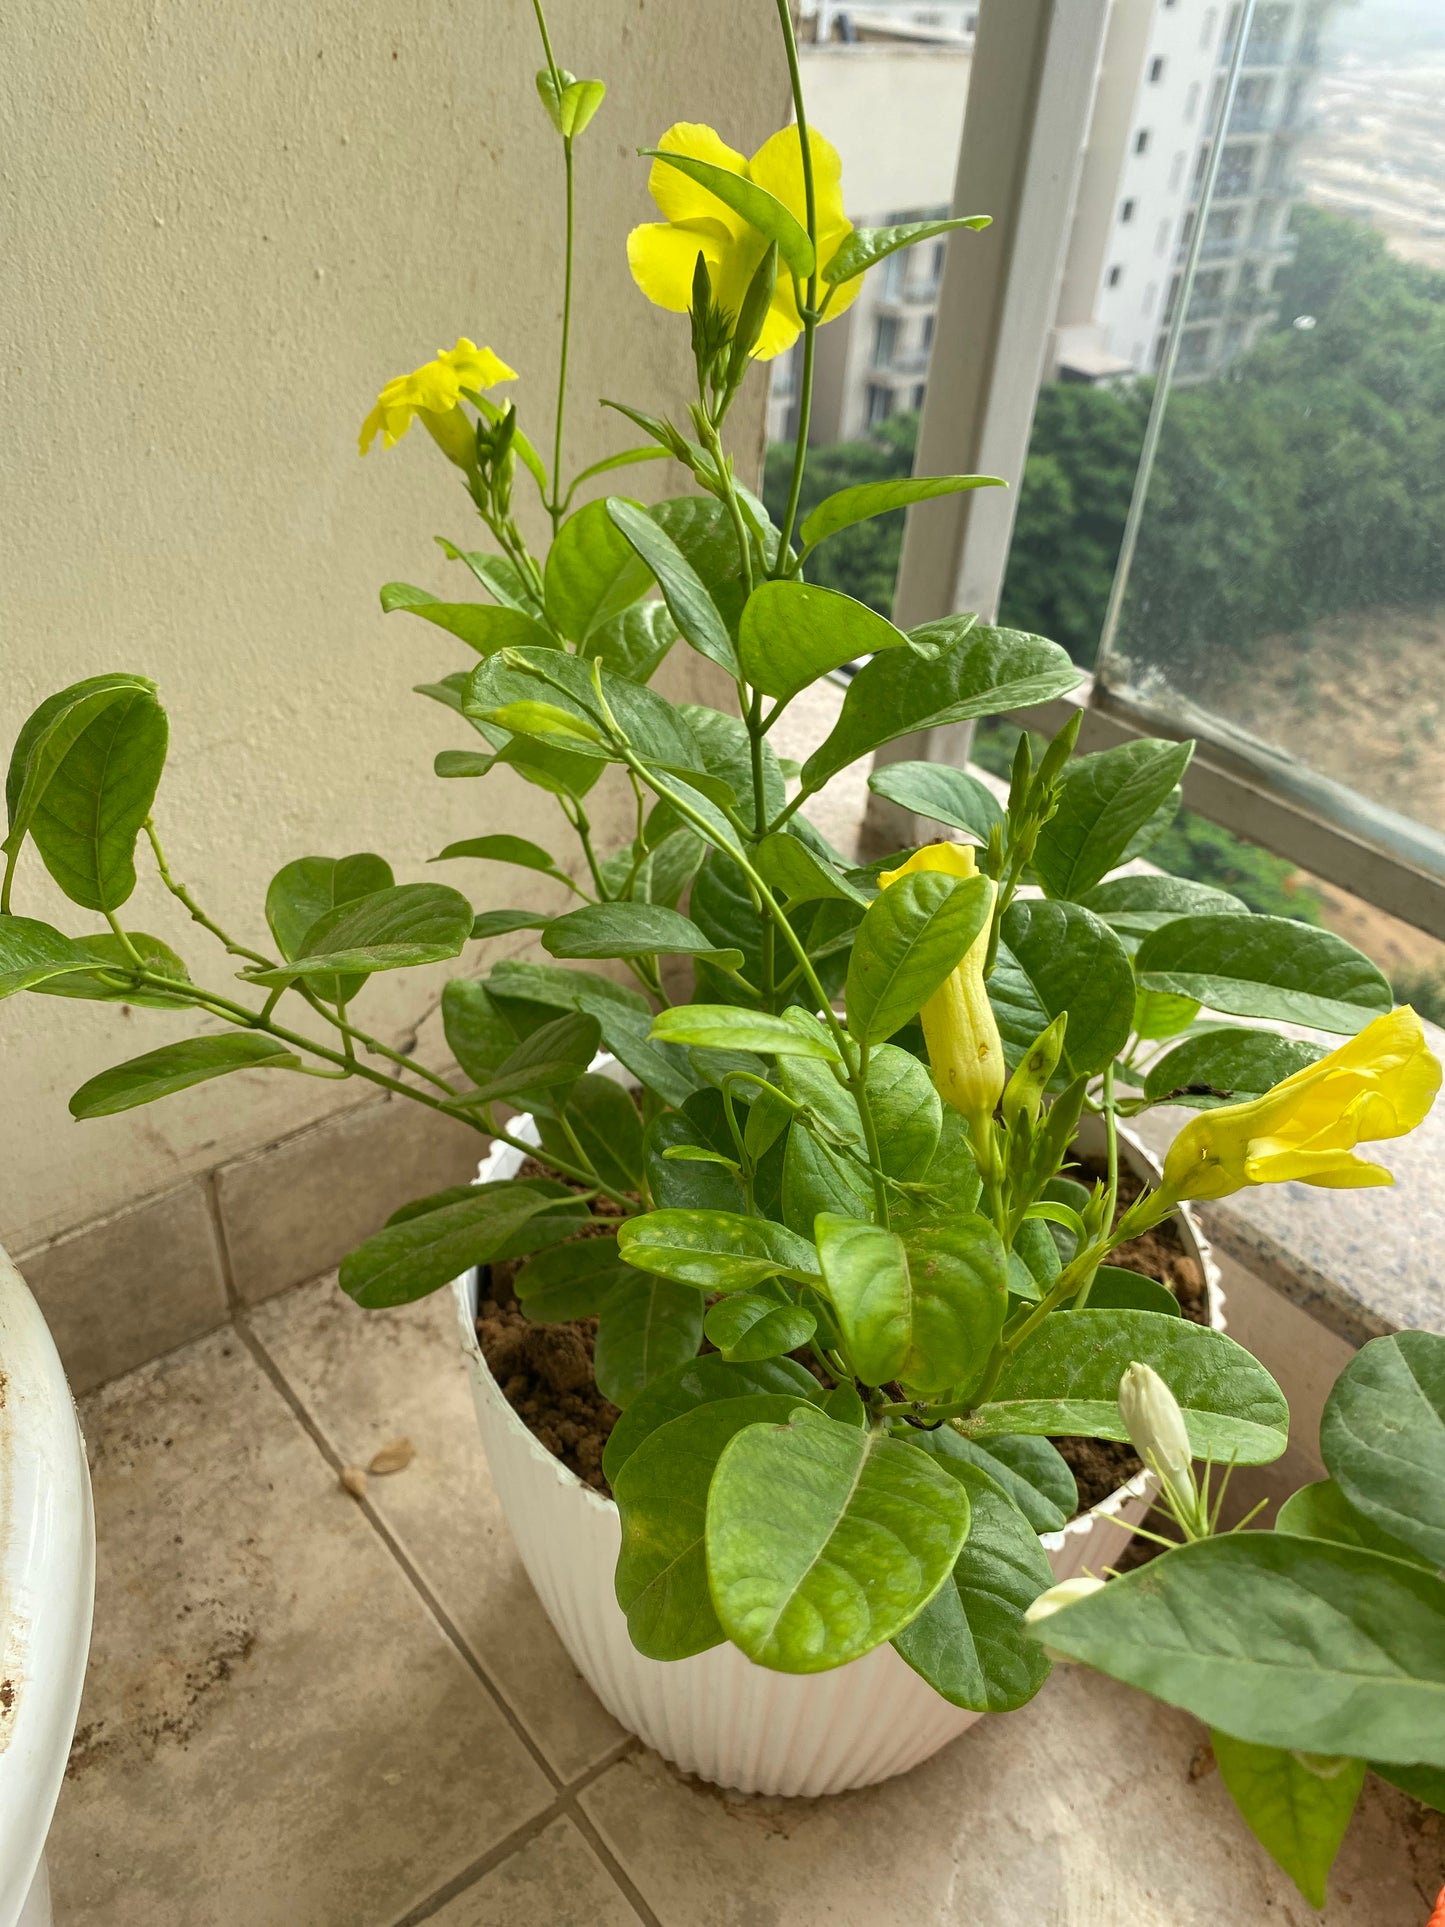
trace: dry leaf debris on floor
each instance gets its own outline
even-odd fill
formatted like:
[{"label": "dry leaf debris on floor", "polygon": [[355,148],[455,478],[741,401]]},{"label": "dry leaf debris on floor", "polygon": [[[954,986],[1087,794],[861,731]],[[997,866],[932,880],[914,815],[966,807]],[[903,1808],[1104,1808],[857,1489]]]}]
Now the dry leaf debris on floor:
[{"label": "dry leaf debris on floor", "polygon": [[369,1476],[390,1476],[405,1470],[413,1461],[416,1455],[412,1441],[406,1437],[398,1437],[390,1440],[377,1451],[364,1468],[349,1464],[343,1467],[339,1476],[339,1482],[343,1489],[359,1500],[366,1496]]}]

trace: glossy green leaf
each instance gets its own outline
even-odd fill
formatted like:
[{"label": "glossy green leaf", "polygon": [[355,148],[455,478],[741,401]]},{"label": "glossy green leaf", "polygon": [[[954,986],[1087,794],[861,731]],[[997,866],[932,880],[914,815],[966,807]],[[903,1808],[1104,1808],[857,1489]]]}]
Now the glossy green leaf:
[{"label": "glossy green leaf", "polygon": [[514,1276],[513,1289],[528,1317],[539,1323],[566,1322],[596,1315],[611,1289],[627,1276],[613,1237],[588,1237],[552,1246],[531,1259]]},{"label": "glossy green leaf", "polygon": [[562,634],[580,645],[638,600],[651,585],[652,571],[614,525],[602,500],[586,504],[565,521],[549,550],[545,572],[545,598],[548,618]]},{"label": "glossy green leaf", "polygon": [[449,844],[430,861],[438,862],[462,858],[501,862],[566,879],[551,853],[528,839],[508,834],[496,834],[469,838]]},{"label": "glossy green leaf", "polygon": [[[679,496],[650,506],[648,515],[669,537],[710,592],[716,592],[726,584],[741,583],[742,558],[737,533],[727,505],[709,494]],[[770,568],[776,559],[777,532],[769,526],[767,561]]]},{"label": "glossy green leaf", "polygon": [[[167,715],[148,688],[135,688],[124,693],[81,700],[55,717],[34,746],[21,788],[16,820],[28,812],[28,831],[53,879],[70,900],[91,910],[116,911],[127,901],[135,887],[134,847],[149,813],[164,765],[168,738]],[[71,725],[84,716],[83,726],[71,736]]]},{"label": "glossy green leaf", "polygon": [[624,1220],[617,1237],[622,1256],[633,1267],[710,1293],[743,1291],[783,1272],[817,1277],[818,1256],[810,1241],[771,1221],[722,1211],[663,1209]]},{"label": "glossy green leaf", "polygon": [[[799,533],[806,548],[811,548],[838,531],[876,517],[924,501],[982,487],[1006,485],[1000,477],[976,475],[959,475],[932,477],[909,477],[859,484],[834,493],[818,504],[804,520]],[[846,242],[840,253],[846,252],[850,242]]]},{"label": "glossy green leaf", "polygon": [[[566,1122],[599,1177],[613,1188],[633,1192],[641,1190],[644,1170],[642,1118],[630,1093],[612,1077],[586,1071],[569,1090],[565,1105]],[[538,1118],[543,1147],[565,1161],[575,1162],[575,1153],[559,1122]]]},{"label": "glossy green leaf", "polygon": [[1302,1753],[1289,1748],[1258,1746],[1215,1730],[1210,1733],[1214,1755],[1224,1783],[1253,1834],[1315,1909],[1325,1907],[1327,1877],[1349,1824],[1363,1784],[1365,1764],[1362,1760]]},{"label": "glossy green leaf", "polygon": [[611,754],[595,724],[570,712],[554,702],[526,698],[499,705],[488,713],[490,720],[514,734],[569,752],[606,760]]},{"label": "glossy green leaf", "polygon": [[596,1336],[593,1364],[595,1380],[603,1396],[623,1410],[655,1378],[696,1355],[701,1344],[704,1307],[696,1291],[655,1277],[643,1277],[633,1273],[617,1284],[602,1307]]},{"label": "glossy green leaf", "polygon": [[616,617],[593,632],[581,648],[581,655],[599,660],[610,673],[640,684],[647,683],[678,638],[680,633],[664,601],[650,600],[635,603]]},{"label": "glossy green leaf", "polygon": [[812,1233],[819,1213],[833,1213],[850,1219],[867,1217],[875,1205],[869,1175],[860,1165],[832,1150],[800,1123],[789,1130],[784,1152],[781,1188],[781,1209],[785,1223],[804,1236]]},{"label": "glossy green leaf", "polygon": [[813,1314],[790,1299],[784,1288],[775,1285],[767,1289],[739,1292],[722,1298],[705,1313],[704,1333],[726,1359],[750,1361],[784,1355],[811,1340],[817,1327]]},{"label": "glossy green leaf", "polygon": [[835,667],[881,651],[908,647],[905,635],[866,605],[846,595],[790,578],[761,583],[744,604],[736,654],[745,679],[767,696],[788,700]]},{"label": "glossy green leaf", "polygon": [[708,191],[751,226],[766,240],[777,243],[780,257],[800,280],[805,280],[815,272],[814,248],[806,229],[783,203],[745,175],[688,154],[644,147],[639,152],[656,163],[677,170]]},{"label": "glossy green leaf", "polygon": [[1078,900],[1122,934],[1141,935],[1185,915],[1240,914],[1248,907],[1229,892],[1186,878],[1157,874],[1153,875],[1125,875],[1109,879],[1084,893]]},{"label": "glossy green leaf", "polygon": [[1240,1532],[1183,1546],[1051,1615],[1039,1631],[1051,1650],[1087,1663],[1254,1744],[1445,1767],[1445,1583],[1432,1574],[1362,1549],[1268,1532]]},{"label": "glossy green leaf", "polygon": [[1369,1341],[1349,1362],[1331,1390],[1321,1419],[1320,1446],[1325,1465],[1350,1503],[1378,1528],[1403,1541],[1438,1568],[1445,1567],[1445,1335],[1408,1329]]},{"label": "glossy green leaf", "polygon": [[1054,1582],[1051,1567],[1034,1530],[1008,1497],[983,1471],[965,1461],[953,1460],[946,1467],[963,1486],[971,1502],[968,1534],[948,1581],[910,1624],[893,1637],[894,1647],[910,1666],[950,1703],[973,1710],[997,1712],[1020,1708],[1037,1693],[1051,1669],[1049,1660],[1024,1625],[1024,1611]]},{"label": "glossy green leaf", "polygon": [[585,1073],[597,1049],[600,1033],[596,1018],[573,1011],[545,1023],[523,1038],[473,1092],[465,1093],[468,1102],[489,1103],[506,1098],[537,1103],[543,1093],[554,1093],[572,1086]]},{"label": "glossy green leaf", "polygon": [[469,1197],[384,1228],[348,1255],[340,1267],[340,1288],[366,1309],[411,1303],[444,1286],[469,1269],[505,1255],[519,1255],[568,1238],[587,1220],[587,1204],[573,1197],[519,1183],[469,1186]]},{"label": "glossy green leaf", "polygon": [[1132,1027],[1135,998],[1134,973],[1119,937],[1090,912],[1071,902],[1016,899],[1004,916],[998,960],[988,987],[1009,1064],[1016,1064],[1042,1032],[1060,1013],[1068,1012],[1062,1064],[1064,1078],[1100,1072],[1124,1047]]},{"label": "glossy green leaf", "polygon": [[705,1049],[754,1052],[770,1055],[806,1057],[837,1062],[838,1052],[831,1041],[791,1025],[784,1017],[723,1005],[675,1005],[654,1017],[650,1033],[655,1040]]},{"label": "glossy green leaf", "polygon": [[913,1343],[912,1302],[908,1262],[902,1238],[881,1226],[826,1211],[818,1213],[815,1229],[819,1259],[829,1299],[843,1337],[849,1366],[863,1382],[876,1387],[896,1379]]},{"label": "glossy green leaf", "polygon": [[616,1597],[627,1617],[632,1645],[649,1659],[678,1660],[720,1644],[724,1637],[711,1602],[705,1552],[708,1491],[721,1452],[734,1435],[752,1424],[786,1423],[798,1399],[773,1393],[737,1396],[695,1405],[645,1434],[612,1480],[623,1533],[615,1580]]},{"label": "glossy green leaf", "polygon": [[438,545],[449,559],[461,561],[499,603],[507,607],[520,610],[539,619],[543,616],[541,606],[528,583],[514,564],[506,558],[478,551],[465,551],[445,538],[436,537]]},{"label": "glossy green leaf", "polygon": [[1103,1265],[1095,1272],[1086,1307],[1091,1310],[1142,1310],[1172,1317],[1182,1317],[1182,1310],[1173,1293],[1164,1285],[1153,1278],[1125,1268]]},{"label": "glossy green leaf", "polygon": [[872,902],[860,925],[849,959],[846,990],[849,1031],[862,1043],[881,1043],[914,1017],[960,963],[985,926],[992,907],[992,887],[985,877],[959,878],[927,870],[903,876]]},{"label": "glossy green leaf", "polygon": [[[755,818],[755,793],[752,768],[752,743],[743,719],[700,704],[686,704],[681,710],[699,747],[707,772],[725,781],[737,800],[737,811],[746,821]],[[769,818],[781,811],[786,800],[786,785],[774,750],[765,740],[761,752],[764,807]]]},{"label": "glossy green leaf", "polygon": [[1174,920],[1145,936],[1134,962],[1142,987],[1192,997],[1208,1008],[1232,1014],[1294,1022],[1334,1033],[1353,1034],[1372,1018],[1392,1008],[1393,994],[1386,977],[1359,950],[1329,930],[1303,925],[1291,918],[1256,915],[1192,915]]},{"label": "glossy green leaf", "polygon": [[736,968],[743,961],[740,950],[714,947],[704,933],[686,916],[665,906],[637,903],[602,903],[585,905],[550,921],[543,938],[544,947],[554,956],[566,958],[613,958],[675,953],[703,957],[726,968]]},{"label": "glossy green leaf", "polygon": [[784,905],[834,899],[866,907],[870,899],[844,876],[797,838],[784,832],[777,832],[765,838],[758,846],[753,859],[759,874]]},{"label": "glossy green leaf", "polygon": [[1047,701],[1074,688],[1081,674],[1058,644],[1020,632],[979,626],[971,616],[954,616],[910,633],[910,649],[883,651],[851,680],[836,726],[804,765],[802,779],[806,793],[821,788],[830,777],[900,735]]},{"label": "glossy green leaf", "polygon": [[1192,744],[1142,738],[1069,761],[1064,770],[1057,811],[1041,828],[1032,865],[1049,896],[1077,899],[1120,863],[1133,840],[1176,789],[1192,753]]},{"label": "glossy green leaf", "polygon": [[995,824],[1002,825],[1005,813],[990,789],[976,777],[941,763],[919,762],[888,763],[874,769],[868,779],[870,789],[916,815],[962,830],[985,845]]},{"label": "glossy green leaf", "polygon": [[1276,1531],[1363,1548],[1434,1570],[1428,1559],[1412,1547],[1381,1529],[1349,1503],[1339,1486],[1330,1478],[1301,1487],[1279,1507],[1274,1523]]},{"label": "glossy green leaf", "polygon": [[1048,1438],[1028,1436],[999,1437],[976,1441],[964,1438],[951,1423],[932,1430],[910,1430],[910,1441],[952,1470],[960,1463],[979,1468],[1006,1495],[1036,1534],[1059,1531],[1078,1512],[1078,1494],[1074,1475]]},{"label": "glossy green leaf", "polygon": [[785,1357],[747,1363],[726,1361],[716,1352],[692,1358],[653,1379],[617,1420],[603,1450],[603,1473],[615,1489],[622,1469],[646,1437],[669,1421],[703,1404],[767,1394],[788,1395],[791,1405],[823,1398],[823,1388],[801,1364]]},{"label": "glossy green leaf", "polygon": [[248,981],[264,985],[286,985],[300,978],[314,979],[335,974],[366,973],[431,963],[458,956],[472,933],[474,914],[470,903],[459,891],[437,884],[407,884],[379,889],[324,913],[308,930],[296,955],[280,967],[242,972]]},{"label": "glossy green leaf", "polygon": [[1127,1440],[1117,1401],[1119,1382],[1131,1362],[1147,1363],[1160,1375],[1178,1400],[1195,1454],[1221,1463],[1264,1464],[1279,1457],[1287,1443],[1288,1407],[1275,1381],[1244,1348],[1223,1334],[1176,1317],[1145,1311],[1087,1309],[1045,1319],[1007,1360],[987,1402],[962,1423],[966,1435],[978,1438],[1021,1433]]},{"label": "glossy green leaf", "polygon": [[735,676],[738,664],[732,640],[717,607],[704,582],[665,529],[637,504],[611,497],[603,506],[611,519],[617,539],[630,548],[657,581],[673,621],[690,646]]},{"label": "glossy green leaf", "polygon": [[423,589],[403,582],[390,582],[381,589],[381,607],[385,613],[400,611],[414,614],[459,638],[480,655],[487,656],[504,647],[523,646],[557,648],[557,640],[543,624],[521,609],[480,603],[446,601]]},{"label": "glossy green leaf", "polygon": [[1445,1813],[1445,1768],[1420,1765],[1401,1765],[1370,1761],[1369,1768],[1380,1777],[1438,1813]]},{"label": "glossy green leaf", "polygon": [[[550,67],[539,71],[535,77],[538,92],[557,132],[568,140],[576,138],[588,125],[605,97],[605,84],[599,79],[577,79],[559,68],[555,77]],[[559,91],[557,80],[563,83]]]},{"label": "glossy green leaf", "polygon": [[[284,866],[268,884],[265,908],[267,922],[282,959],[291,960],[303,952],[308,934],[328,912],[393,886],[395,880],[389,863],[373,853],[361,853],[343,858],[305,857]],[[350,1002],[366,980],[363,974],[312,980],[311,987],[327,1003]]]},{"label": "glossy green leaf", "polygon": [[492,1075],[520,1041],[519,1033],[481,980],[450,978],[442,994],[442,1015],[445,1038],[453,1056],[468,1078],[479,1085]]},{"label": "glossy green leaf", "polygon": [[957,229],[981,230],[991,224],[991,217],[982,215],[897,224],[888,226],[854,228],[822,271],[824,281],[831,284],[842,283],[857,277],[887,255]]},{"label": "glossy green leaf", "polygon": [[229,1072],[260,1068],[299,1069],[300,1059],[281,1042],[249,1030],[177,1041],[107,1070],[86,1082],[70,1099],[69,1110],[77,1120],[117,1114]]},{"label": "glossy green leaf", "polygon": [[593,973],[531,963],[505,961],[496,965],[489,980],[498,994],[589,1014],[598,1020],[603,1044],[649,1089],[670,1105],[681,1106],[698,1086],[683,1051],[649,1041],[652,1009],[642,994]]},{"label": "glossy green leaf", "polygon": [[1152,1103],[1170,1103],[1197,1109],[1249,1101],[1325,1055],[1322,1047],[1257,1029],[1229,1027],[1206,1031],[1187,1039],[1152,1064],[1144,1082],[1144,1094]]},{"label": "glossy green leaf", "polygon": [[93,966],[91,957],[79,944],[51,926],[37,920],[5,914],[0,916],[0,998],[33,988],[64,973],[88,972]]},{"label": "glossy green leaf", "polygon": [[[139,955],[150,970],[183,983],[189,982],[189,972],[180,957],[158,938],[134,931],[127,932],[124,946],[119,937],[109,932],[75,939],[75,945],[91,962],[91,969],[57,974],[29,986],[36,994],[60,996],[152,1008],[190,1008],[191,996],[143,986],[138,981],[126,946]],[[17,920],[0,918],[0,948],[6,923]]]},{"label": "glossy green leaf", "polygon": [[1156,992],[1140,991],[1136,993],[1133,1023],[1135,1033],[1141,1040],[1160,1041],[1179,1035],[1188,1029],[1199,1015],[1200,1007],[1194,1000]]},{"label": "glossy green leaf", "polygon": [[786,1672],[811,1673],[846,1664],[899,1633],[947,1580],[969,1528],[969,1504],[963,1485],[909,1444],[874,1431],[862,1431],[801,1406],[785,1426],[753,1425],[734,1435],[719,1459],[708,1497],[706,1529],[708,1574],[715,1609],[726,1634],[756,1663]]}]

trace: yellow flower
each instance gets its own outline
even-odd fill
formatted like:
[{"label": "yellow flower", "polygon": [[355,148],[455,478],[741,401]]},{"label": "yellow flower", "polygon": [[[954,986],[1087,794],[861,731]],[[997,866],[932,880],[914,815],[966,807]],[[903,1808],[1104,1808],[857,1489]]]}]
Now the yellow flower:
[{"label": "yellow flower", "polygon": [[[767,245],[762,235],[714,194],[663,161],[653,161],[648,187],[665,221],[634,228],[628,239],[629,263],[638,286],[653,303],[676,313],[690,309],[697,253],[706,258],[716,302],[735,317]],[[806,219],[801,142],[794,126],[772,135],[749,160],[728,146],[710,126],[678,122],[661,137],[658,148],[704,160],[754,181],[786,206],[802,224]],[[818,265],[820,274],[853,230],[843,211],[840,157],[830,143],[810,128],[815,187]],[[753,352],[757,359],[770,359],[789,348],[803,328],[786,267],[781,270],[768,316]],[[842,313],[859,293],[862,276],[840,284],[827,309],[830,320]]]},{"label": "yellow flower", "polygon": [[[1006,1073],[1002,1045],[983,975],[988,946],[988,922],[946,983],[925,1003],[920,1014],[930,1062],[939,1095],[974,1124],[977,1143],[1002,1094]],[[929,870],[964,879],[978,875],[972,846],[941,841],[918,850],[896,870],[880,873],[879,883],[885,889],[907,874]]]},{"label": "yellow flower", "polygon": [[359,437],[360,452],[364,455],[379,432],[385,448],[393,446],[407,433],[414,418],[419,418],[446,455],[461,468],[474,467],[476,458],[474,432],[461,405],[463,389],[481,391],[497,383],[515,379],[515,373],[488,348],[480,348],[463,336],[452,350],[439,350],[436,358],[411,373],[388,381],[362,426]]},{"label": "yellow flower", "polygon": [[1401,1136],[1416,1128],[1428,1113],[1441,1084],[1441,1066],[1428,1047],[1419,1018],[1408,1005],[1373,1019],[1356,1037],[1316,1063],[1298,1071],[1255,1100],[1200,1113],[1178,1134],[1165,1159],[1162,1190],[1176,1199],[1216,1199],[1251,1185],[1294,1180],[1331,1189],[1393,1184],[1390,1171],[1353,1154],[1358,1143]]}]

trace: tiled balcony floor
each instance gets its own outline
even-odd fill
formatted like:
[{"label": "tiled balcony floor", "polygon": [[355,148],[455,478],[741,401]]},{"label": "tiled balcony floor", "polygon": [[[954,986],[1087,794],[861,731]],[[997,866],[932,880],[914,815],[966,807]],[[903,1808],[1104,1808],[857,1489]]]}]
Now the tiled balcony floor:
[{"label": "tiled balcony floor", "polygon": [[[817,1802],[744,1799],[682,1778],[619,1731],[578,1678],[533,1601],[492,1494],[445,1295],[401,1313],[361,1313],[326,1279],[266,1302],[236,1325],[111,1384],[85,1402],[101,1546],[95,1641],[76,1751],[49,1845],[58,1927],[630,1927],[1257,1927],[1301,1927],[1318,1920],[1239,1826],[1215,1773],[1190,1778],[1202,1733],[1195,1723],[1097,1677],[1061,1670],[1023,1713],[985,1721],[916,1773],[877,1789]],[[1338,1927],[1422,1927],[1445,1872],[1445,1823],[1372,1782],[1338,1864],[1327,1921]],[[337,1477],[398,1435],[413,1441],[416,1458],[357,1502]]]}]

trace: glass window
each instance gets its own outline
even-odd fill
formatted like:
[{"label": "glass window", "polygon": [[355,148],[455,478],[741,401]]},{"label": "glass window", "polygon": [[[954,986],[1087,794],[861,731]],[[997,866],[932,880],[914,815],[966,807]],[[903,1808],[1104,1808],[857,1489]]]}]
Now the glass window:
[{"label": "glass window", "polygon": [[880,384],[870,384],[868,391],[867,414],[867,425],[872,427],[887,421],[892,414],[894,403],[894,391],[890,387]]},{"label": "glass window", "polygon": [[1142,155],[1149,149],[1150,133],[1148,129],[1140,129],[1136,134],[1134,144],[1134,153]]},{"label": "glass window", "polygon": [[1136,205],[1135,199],[1126,198],[1121,206],[1120,219],[1122,223],[1130,223],[1134,216]]},{"label": "glass window", "polygon": [[872,359],[873,366],[884,369],[892,362],[896,348],[899,325],[897,317],[890,314],[878,316],[875,326],[875,336]]}]

